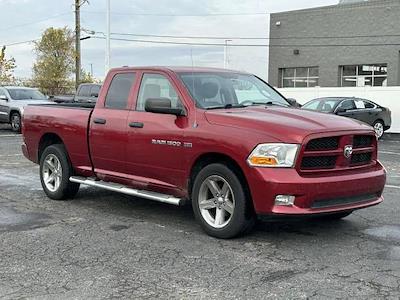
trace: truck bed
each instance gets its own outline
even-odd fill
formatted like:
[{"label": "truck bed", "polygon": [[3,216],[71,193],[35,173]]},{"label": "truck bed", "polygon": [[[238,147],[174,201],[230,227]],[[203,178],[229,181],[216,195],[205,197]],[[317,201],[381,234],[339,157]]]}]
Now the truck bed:
[{"label": "truck bed", "polygon": [[88,128],[91,114],[94,108],[94,104],[78,103],[65,103],[61,104],[30,105],[25,109],[23,117],[23,130],[25,138],[24,142],[26,144],[29,157],[35,162],[39,162],[39,156],[41,140],[45,135],[51,135],[55,138],[61,139],[67,149],[73,166],[77,169],[91,171],[91,166],[88,142]]}]

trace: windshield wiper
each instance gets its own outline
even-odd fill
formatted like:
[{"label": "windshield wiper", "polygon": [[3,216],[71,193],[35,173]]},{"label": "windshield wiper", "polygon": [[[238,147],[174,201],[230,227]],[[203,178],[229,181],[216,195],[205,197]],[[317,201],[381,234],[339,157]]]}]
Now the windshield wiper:
[{"label": "windshield wiper", "polygon": [[222,109],[240,108],[245,108],[246,106],[238,104],[239,105],[227,104],[223,106],[218,106],[206,108],[207,110]]},{"label": "windshield wiper", "polygon": [[290,105],[286,105],[282,103],[274,101],[269,101],[265,103],[266,106],[275,105],[283,107],[290,107]]}]

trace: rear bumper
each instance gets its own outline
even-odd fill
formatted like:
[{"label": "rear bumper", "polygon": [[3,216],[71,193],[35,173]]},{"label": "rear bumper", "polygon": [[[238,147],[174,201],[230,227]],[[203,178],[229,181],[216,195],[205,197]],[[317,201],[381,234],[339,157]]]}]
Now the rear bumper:
[{"label": "rear bumper", "polygon": [[[281,169],[255,168],[248,180],[256,213],[262,215],[309,215],[330,213],[354,210],[376,205],[383,201],[382,193],[386,182],[386,171],[379,162],[375,167],[367,169],[354,171],[335,175],[317,175],[300,176],[295,169]],[[288,195],[295,196],[295,201],[293,206],[275,206],[275,197],[278,195]]]}]

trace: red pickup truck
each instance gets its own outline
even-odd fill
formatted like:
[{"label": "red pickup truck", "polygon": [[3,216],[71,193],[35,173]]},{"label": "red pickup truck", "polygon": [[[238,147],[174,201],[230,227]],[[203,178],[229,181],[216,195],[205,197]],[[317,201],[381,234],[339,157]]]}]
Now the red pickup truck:
[{"label": "red pickup truck", "polygon": [[285,98],[260,78],[247,73],[210,68],[158,67],[135,68],[127,67],[114,69],[109,72],[94,107],[88,104],[31,105],[24,110],[22,152],[30,160],[40,165],[40,176],[43,189],[50,198],[58,200],[73,198],[82,184],[176,205],[191,202],[196,219],[208,234],[221,238],[230,238],[249,231],[258,215],[297,216],[324,216],[331,219],[343,218],[355,210],[381,203],[386,177],[386,171],[377,159],[377,140],[371,127],[361,122],[337,116],[302,110],[291,107]]}]

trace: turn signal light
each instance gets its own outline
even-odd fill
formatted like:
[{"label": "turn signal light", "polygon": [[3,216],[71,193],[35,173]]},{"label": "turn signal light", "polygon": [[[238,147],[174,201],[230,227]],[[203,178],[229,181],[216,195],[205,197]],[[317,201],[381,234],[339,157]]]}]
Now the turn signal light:
[{"label": "turn signal light", "polygon": [[254,157],[250,157],[249,160],[250,161],[252,165],[262,165],[271,166],[278,165],[278,161],[273,157],[262,157],[252,156]]}]

